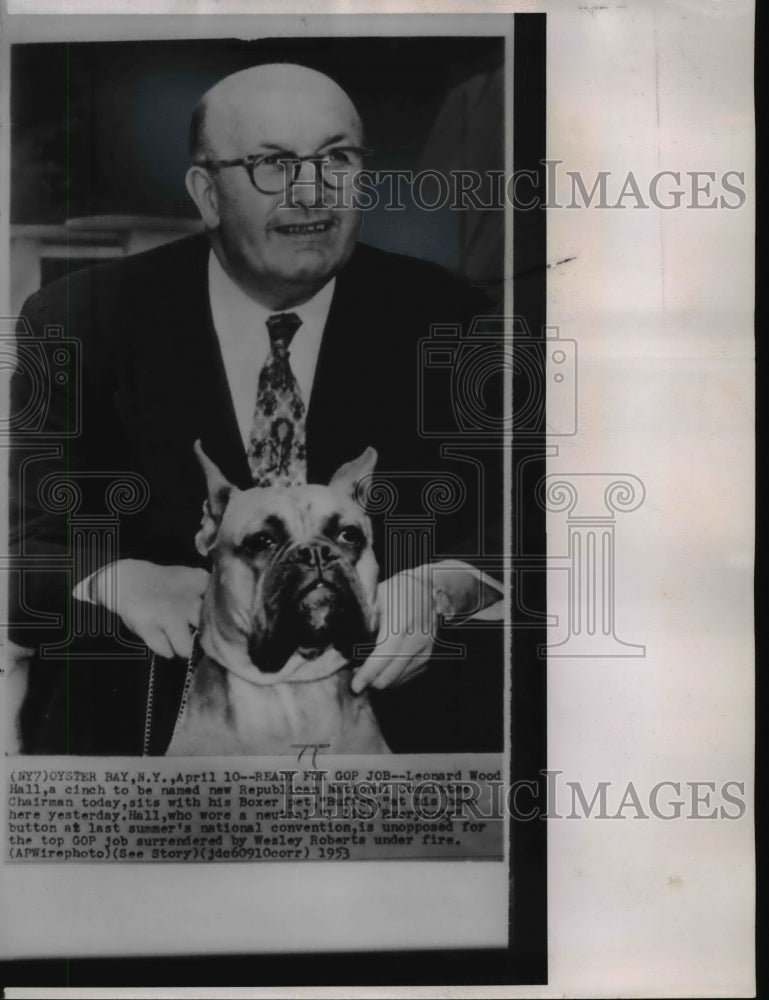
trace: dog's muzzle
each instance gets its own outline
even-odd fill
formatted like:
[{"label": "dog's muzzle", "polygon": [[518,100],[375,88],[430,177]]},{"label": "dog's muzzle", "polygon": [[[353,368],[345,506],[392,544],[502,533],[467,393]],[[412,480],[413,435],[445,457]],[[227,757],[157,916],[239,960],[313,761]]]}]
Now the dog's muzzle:
[{"label": "dog's muzzle", "polygon": [[249,654],[254,665],[264,672],[278,672],[295,651],[312,660],[332,645],[352,663],[355,659],[355,648],[371,643],[374,637],[371,628],[371,616],[366,614],[363,590],[353,564],[338,547],[325,541],[295,546],[265,578],[265,596],[266,628],[260,633],[255,629],[249,641]]}]

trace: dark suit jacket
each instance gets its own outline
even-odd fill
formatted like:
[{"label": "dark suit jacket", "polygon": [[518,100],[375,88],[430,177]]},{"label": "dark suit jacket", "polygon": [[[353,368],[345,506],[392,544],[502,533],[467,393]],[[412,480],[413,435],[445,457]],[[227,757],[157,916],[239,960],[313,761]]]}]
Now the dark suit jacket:
[{"label": "dark suit jacket", "polygon": [[[76,346],[68,345],[65,377],[43,379],[45,415],[36,433],[17,435],[12,455],[12,550],[18,558],[10,592],[15,641],[38,647],[22,721],[27,752],[138,753],[147,679],[147,659],[124,628],[104,612],[93,636],[72,636],[74,620],[85,610],[71,599],[72,586],[92,570],[115,558],[141,558],[164,564],[201,565],[193,543],[200,520],[205,485],[191,446],[197,437],[229,480],[246,489],[250,477],[210,313],[207,286],[208,241],[194,237],[71,276],[42,289],[25,303],[18,344],[50,358],[59,327]],[[396,490],[396,505],[374,517],[378,555],[383,575],[444,554],[472,558],[493,572],[499,542],[478,540],[479,524],[501,526],[501,451],[487,446],[460,460],[441,453],[447,441],[461,442],[468,421],[452,387],[450,357],[459,326],[466,334],[474,317],[490,312],[486,300],[436,265],[359,245],[337,281],[307,414],[308,480],[325,483],[338,466],[372,445],[379,451],[379,471]],[[442,711],[442,739],[424,725],[424,712],[436,706],[430,684],[419,679],[379,697],[378,711],[391,744],[402,749],[489,749],[488,703],[475,726],[457,718],[479,682],[466,665],[454,661],[432,680],[447,690],[454,675],[457,706]],[[184,665],[175,664],[161,671],[156,748],[162,748],[174,711]],[[17,417],[31,412],[41,392],[36,366],[21,364],[12,383],[12,408]],[[430,337],[434,323],[448,328],[433,343],[445,348],[426,378],[420,341]],[[490,657],[488,630],[475,629],[481,659],[501,659],[498,643]],[[399,517],[417,542],[394,544],[388,531]],[[90,527],[104,535],[105,526],[119,535],[98,547],[82,539]],[[501,725],[492,741],[501,747]]]}]

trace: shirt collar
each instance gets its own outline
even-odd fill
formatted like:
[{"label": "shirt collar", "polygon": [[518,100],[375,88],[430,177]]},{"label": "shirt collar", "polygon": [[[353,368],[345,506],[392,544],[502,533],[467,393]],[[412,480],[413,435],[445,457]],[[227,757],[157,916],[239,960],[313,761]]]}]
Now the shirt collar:
[{"label": "shirt collar", "polygon": [[268,309],[248,296],[225,271],[212,249],[209,254],[208,275],[209,293],[214,324],[218,331],[222,326],[266,330],[266,318],[279,312],[293,312],[300,318],[305,329],[319,328],[322,332],[325,325],[334,291],[336,278],[332,278],[311,299],[299,306],[281,310]]}]

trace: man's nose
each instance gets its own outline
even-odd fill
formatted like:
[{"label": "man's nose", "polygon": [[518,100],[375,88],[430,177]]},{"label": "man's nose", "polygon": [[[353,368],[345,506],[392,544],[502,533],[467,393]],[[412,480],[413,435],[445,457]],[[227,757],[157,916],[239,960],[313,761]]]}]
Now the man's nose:
[{"label": "man's nose", "polygon": [[308,206],[315,206],[322,202],[323,183],[321,173],[322,167],[319,161],[302,160],[296,166],[294,176],[289,188],[288,199],[290,203]]},{"label": "man's nose", "polygon": [[325,543],[313,543],[300,546],[296,549],[295,555],[298,561],[304,565],[311,567],[316,567],[319,571],[338,560],[338,555],[331,546]]}]

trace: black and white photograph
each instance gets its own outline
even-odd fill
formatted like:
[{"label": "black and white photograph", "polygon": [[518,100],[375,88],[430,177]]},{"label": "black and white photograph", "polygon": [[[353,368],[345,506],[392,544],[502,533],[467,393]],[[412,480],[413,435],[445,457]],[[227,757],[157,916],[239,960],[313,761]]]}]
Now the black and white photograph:
[{"label": "black and white photograph", "polygon": [[[514,18],[496,18],[489,32],[405,32],[393,37],[335,37],[321,18],[318,36],[19,43],[10,46],[11,160],[10,301],[17,317],[9,415],[8,752],[29,763],[11,774],[7,862],[14,863],[121,864],[474,860],[498,871],[494,901],[468,943],[507,944],[488,953],[506,967],[515,946],[522,978],[545,976],[545,827],[539,823],[515,847],[523,875],[514,907],[508,889],[513,865],[503,786],[512,768],[541,785],[544,749],[544,515],[533,494],[544,471],[544,217],[532,216],[525,252],[511,246],[512,208],[506,203],[515,134],[520,158],[540,156],[544,117],[544,17],[522,27],[525,111],[512,124]],[[524,631],[514,636],[511,545],[519,545],[528,575],[516,594]],[[530,314],[511,316],[510,266],[519,269]],[[513,450],[513,383],[524,387],[519,456]],[[514,754],[513,691],[526,745]],[[530,495],[512,504],[515,474]],[[528,667],[516,675],[511,663],[522,652]],[[65,107],[48,99],[63,84]]]},{"label": "black and white photograph", "polygon": [[[12,293],[20,312],[18,371],[12,384],[12,639],[31,652],[18,723],[20,751],[33,754],[286,754],[300,743],[323,745],[330,753],[503,752],[505,715],[504,448],[511,421],[505,419],[504,266],[504,206],[498,194],[505,161],[504,86],[505,38],[421,38],[47,44],[12,47]],[[46,97],[63,78],[67,81],[67,116]]]},{"label": "black and white photograph", "polygon": [[7,0],[2,16],[0,361],[2,481],[0,740],[4,754],[0,897],[0,979],[9,996],[134,995],[131,990],[308,997],[331,986],[341,995],[572,996],[751,996],[754,983],[753,680],[753,7],[748,0],[637,0],[618,6],[552,1],[464,6],[394,0],[386,9],[248,8],[239,0],[150,5],[136,0]]}]

